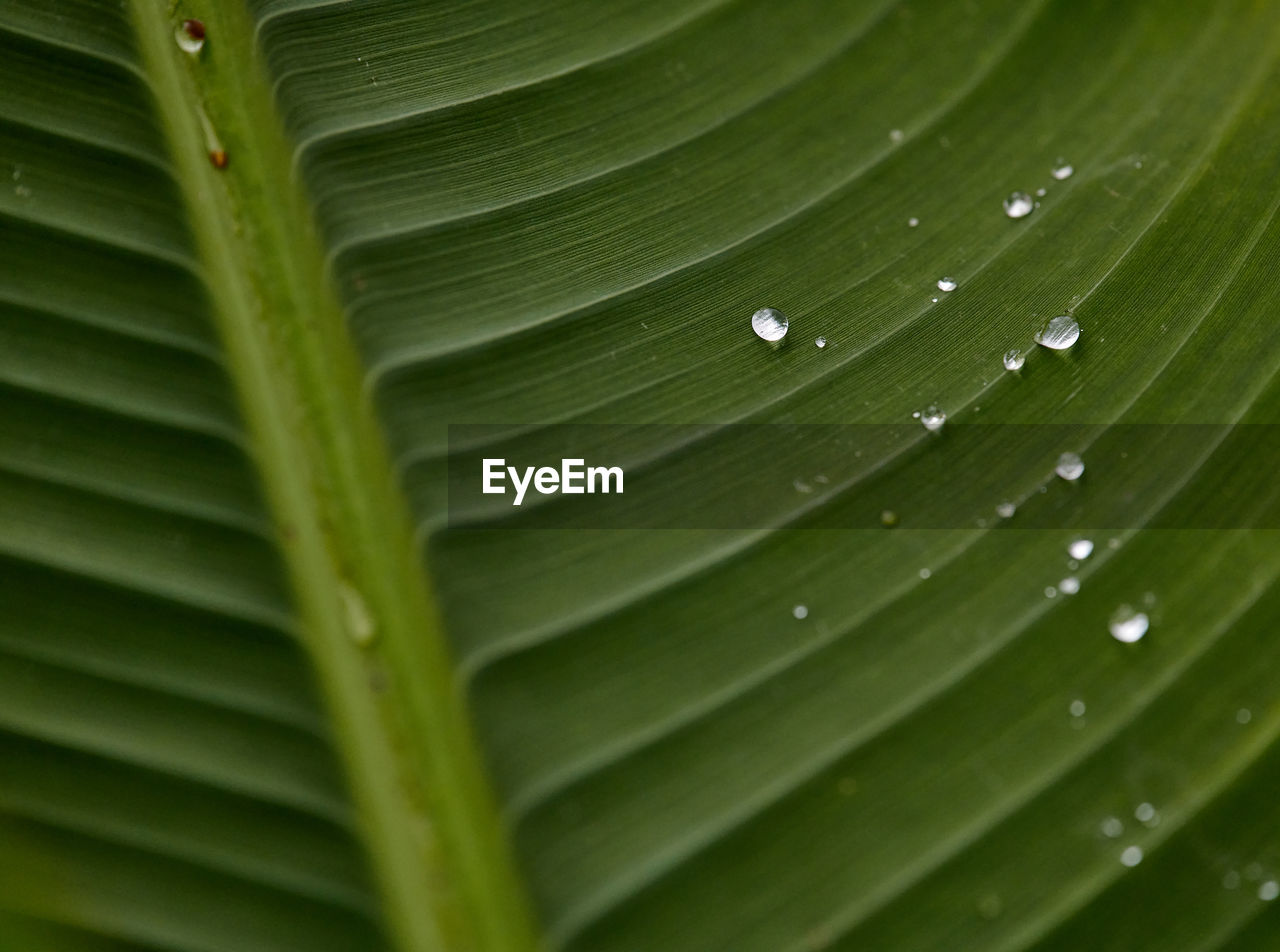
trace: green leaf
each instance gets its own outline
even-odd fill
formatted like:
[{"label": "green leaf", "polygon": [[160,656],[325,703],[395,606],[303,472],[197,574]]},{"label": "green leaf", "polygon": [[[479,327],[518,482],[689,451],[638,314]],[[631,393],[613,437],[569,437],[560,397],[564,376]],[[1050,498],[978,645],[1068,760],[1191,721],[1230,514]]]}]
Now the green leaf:
[{"label": "green leaf", "polygon": [[[1276,492],[1280,271],[1280,16],[1272,3],[867,0],[404,2],[309,0],[10,0],[0,18],[0,422],[0,949],[684,952],[837,949],[1280,949],[1280,835],[1273,802],[1280,776]],[[560,458],[569,435],[568,424],[630,479],[622,528],[598,526],[570,504],[451,510],[447,468],[475,451],[534,463]],[[1069,352],[1034,348],[1037,327],[1066,312],[1084,329]],[[750,314],[766,305],[790,315],[787,344],[771,349],[750,332]],[[1107,624],[1122,603],[1150,616],[1144,640],[1122,646]],[[1080,451],[1088,469],[1078,485],[1051,476],[1061,449]],[[204,22],[204,50],[184,54],[173,35],[187,16]],[[937,439],[910,423],[930,403],[949,415]],[[1042,188],[1035,211],[1012,221],[1001,200]],[[910,446],[875,442],[870,425],[906,423]],[[849,528],[851,515],[885,509],[897,527]],[[986,519],[926,518],[986,498]],[[1065,546],[1082,531],[1096,548],[1073,569]],[[999,364],[1007,349],[1032,350],[1017,374]]]}]

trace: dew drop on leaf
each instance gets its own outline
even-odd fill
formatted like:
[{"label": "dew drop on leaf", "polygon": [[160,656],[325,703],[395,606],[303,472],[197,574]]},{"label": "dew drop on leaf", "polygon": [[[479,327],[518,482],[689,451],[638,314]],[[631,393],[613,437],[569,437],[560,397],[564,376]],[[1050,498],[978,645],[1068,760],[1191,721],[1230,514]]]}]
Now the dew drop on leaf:
[{"label": "dew drop on leaf", "polygon": [[1136,845],[1130,845],[1123,850],[1120,857],[1120,861],[1124,866],[1132,868],[1137,866],[1142,860],[1144,855],[1141,847]]},{"label": "dew drop on leaf", "polygon": [[1003,365],[1007,371],[1018,371],[1024,366],[1025,360],[1025,355],[1019,350],[1015,348],[1007,351],[1003,357]]},{"label": "dew drop on leaf", "polygon": [[793,616],[798,620],[804,620],[808,615],[808,607],[802,604],[797,604],[792,611]]},{"label": "dew drop on leaf", "polygon": [[820,349],[825,348],[827,341],[824,336],[820,336],[815,339],[815,343],[816,347]]},{"label": "dew drop on leaf", "polygon": [[1016,512],[1016,504],[1007,501],[999,503],[996,507],[996,511],[997,515],[1004,519],[1012,518]]},{"label": "dew drop on leaf", "polygon": [[925,429],[931,432],[936,432],[942,428],[947,418],[946,413],[935,405],[931,405],[921,412],[920,420]]},{"label": "dew drop on leaf", "polygon": [[1052,177],[1056,180],[1061,181],[1070,177],[1074,172],[1074,167],[1063,159],[1059,158],[1051,172]]},{"label": "dew drop on leaf", "polygon": [[1014,191],[1003,202],[1004,213],[1010,218],[1018,219],[1028,216],[1034,209],[1034,204],[1030,195],[1022,191]]},{"label": "dew drop on leaf", "polygon": [[1071,482],[1078,480],[1083,474],[1085,470],[1084,462],[1078,454],[1071,452],[1064,452],[1060,456],[1055,467],[1055,473],[1064,480]]},{"label": "dew drop on leaf", "polygon": [[1073,718],[1078,718],[1083,717],[1086,712],[1086,705],[1084,701],[1080,699],[1073,699],[1069,706],[1069,712]]},{"label": "dew drop on leaf", "polygon": [[752,329],[758,337],[769,342],[776,342],[781,340],[786,336],[789,326],[789,320],[782,312],[774,308],[762,308],[754,313],[751,320]]},{"label": "dew drop on leaf", "polygon": [[950,277],[943,277],[937,281],[937,288],[945,292],[949,292],[955,290],[958,285],[954,278]]},{"label": "dew drop on leaf", "polygon": [[185,52],[194,56],[200,53],[205,43],[205,29],[201,21],[192,19],[186,19],[175,30],[175,39],[179,48]]},{"label": "dew drop on leaf", "polygon": [[1073,559],[1082,561],[1088,558],[1092,553],[1094,549],[1094,544],[1091,539],[1081,538],[1073,541],[1069,544],[1067,549],[1069,556]]},{"label": "dew drop on leaf", "polygon": [[1055,350],[1066,350],[1070,348],[1078,341],[1081,331],[1078,323],[1070,315],[1060,315],[1053,318],[1044,325],[1035,337],[1036,342],[1044,347]]},{"label": "dew drop on leaf", "polygon": [[907,223],[909,227],[916,228],[919,224],[919,219],[915,217],[909,218]]},{"label": "dew drop on leaf", "polygon": [[1123,604],[1113,615],[1109,624],[1109,631],[1115,639],[1124,643],[1133,643],[1142,639],[1148,631],[1149,625],[1149,619],[1145,613],[1137,612],[1131,607]]},{"label": "dew drop on leaf", "polygon": [[1080,588],[1080,583],[1078,578],[1071,576],[1062,579],[1058,585],[1059,591],[1066,595],[1073,595],[1079,592]]},{"label": "dew drop on leaf", "polygon": [[1119,837],[1123,834],[1124,828],[1122,821],[1113,816],[1109,816],[1102,821],[1100,828],[1102,834],[1108,838],[1115,839]]},{"label": "dew drop on leaf", "polygon": [[1258,891],[1258,896],[1260,900],[1268,902],[1272,901],[1280,897],[1280,883],[1274,880],[1267,880],[1260,885]]}]

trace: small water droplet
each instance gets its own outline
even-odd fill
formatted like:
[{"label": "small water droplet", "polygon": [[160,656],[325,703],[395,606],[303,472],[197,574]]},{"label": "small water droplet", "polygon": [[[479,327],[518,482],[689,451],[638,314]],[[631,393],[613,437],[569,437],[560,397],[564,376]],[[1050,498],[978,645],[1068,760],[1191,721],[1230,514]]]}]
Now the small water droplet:
[{"label": "small water droplet", "polygon": [[1044,594],[1046,598],[1051,599],[1056,597],[1058,593],[1056,588],[1053,586],[1046,586],[1044,590]]},{"label": "small water droplet", "polygon": [[1142,639],[1148,631],[1149,625],[1149,619],[1145,613],[1137,612],[1129,605],[1122,605],[1113,615],[1109,624],[1109,631],[1115,639],[1124,643],[1133,643]]},{"label": "small water droplet", "polygon": [[1083,538],[1072,541],[1067,548],[1068,553],[1072,559],[1081,560],[1088,559],[1094,550],[1094,544],[1091,539]]},{"label": "small water droplet", "polygon": [[889,528],[896,526],[898,524],[899,518],[896,512],[892,510],[887,509],[882,511],[880,518],[882,526]]},{"label": "small water droplet", "polygon": [[1072,347],[1079,339],[1081,332],[1079,325],[1070,315],[1059,315],[1047,322],[1035,336],[1035,341],[1042,346],[1054,350],[1066,350]]},{"label": "small water droplet", "polygon": [[798,604],[794,606],[792,611],[793,617],[799,620],[805,619],[808,615],[808,609],[806,605]]},{"label": "small water droplet", "polygon": [[797,492],[804,494],[812,493],[812,487],[802,479],[797,478],[793,482],[793,486]]},{"label": "small water droplet", "polygon": [[918,575],[921,580],[926,580],[930,578],[932,573],[930,569],[926,567],[920,569]]},{"label": "small water droplet", "polygon": [[915,217],[909,218],[907,223],[909,227],[916,228],[919,224],[919,219]]},{"label": "small water droplet", "polygon": [[1061,580],[1058,586],[1059,591],[1067,595],[1073,595],[1078,593],[1080,589],[1080,583],[1078,578],[1071,576]]},{"label": "small water droplet", "polygon": [[1108,838],[1115,839],[1120,837],[1124,831],[1124,827],[1122,822],[1118,817],[1110,816],[1101,821],[1100,828],[1102,834]]},{"label": "small water droplet", "polygon": [[997,515],[1004,519],[1012,518],[1016,512],[1016,504],[1012,502],[1006,501],[996,505],[996,511]]},{"label": "small water droplet", "polygon": [[1134,813],[1135,819],[1147,826],[1152,827],[1157,826],[1160,820],[1159,815],[1154,806],[1148,802],[1143,802],[1136,807]]},{"label": "small water droplet", "polygon": [[751,322],[752,328],[758,337],[769,342],[779,342],[786,336],[789,326],[789,320],[782,312],[774,308],[767,307],[758,310],[752,315]]},{"label": "small water droplet", "polygon": [[1125,866],[1130,868],[1135,867],[1142,861],[1144,854],[1142,848],[1137,845],[1130,845],[1123,850],[1120,857],[1120,862]]},{"label": "small water droplet", "polygon": [[[1048,191],[1043,187],[1036,189],[1035,195],[1038,197],[1045,197]],[[1035,205],[1037,208],[1040,207],[1040,203],[1036,201]]]},{"label": "small water droplet", "polygon": [[366,647],[372,643],[376,634],[376,627],[363,598],[354,587],[346,583],[340,583],[338,593],[343,606],[347,631],[353,642],[362,647]]},{"label": "small water droplet", "polygon": [[931,405],[921,412],[920,420],[925,429],[931,432],[936,432],[942,428],[947,418],[946,413],[935,405]]},{"label": "small water droplet", "polygon": [[1252,716],[1251,711],[1247,708],[1241,708],[1236,713],[1236,721],[1238,724],[1245,725],[1251,721]]},{"label": "small water droplet", "polygon": [[937,282],[938,289],[945,292],[949,292],[955,290],[958,285],[954,278],[947,276],[939,279]]},{"label": "small water droplet", "polygon": [[1030,195],[1022,191],[1016,191],[1003,201],[1003,207],[1006,215],[1011,218],[1018,219],[1025,217],[1033,211],[1035,206]]},{"label": "small water droplet", "polygon": [[899,144],[905,140],[904,132],[900,129],[892,129],[889,133],[890,141],[895,144]]},{"label": "small water droplet", "polygon": [[1072,717],[1079,718],[1084,716],[1086,712],[1086,705],[1084,701],[1080,699],[1073,699],[1069,706],[1069,711]]},{"label": "small water droplet", "polygon": [[1085,470],[1084,462],[1078,454],[1071,452],[1065,452],[1060,455],[1055,468],[1055,473],[1064,480],[1071,482],[1078,480],[1083,474]]},{"label": "small water droplet", "polygon": [[1018,371],[1024,366],[1025,360],[1025,355],[1019,350],[1015,348],[1007,351],[1003,357],[1003,365],[1007,371]]},{"label": "small water droplet", "polygon": [[827,341],[824,336],[820,336],[815,339],[815,346],[820,349],[825,348]]},{"label": "small water droplet", "polygon": [[931,302],[936,304],[939,300],[939,298],[935,297],[931,297]]},{"label": "small water droplet", "polygon": [[1274,880],[1267,880],[1260,885],[1258,891],[1258,896],[1260,900],[1268,902],[1272,901],[1280,897],[1280,883]]},{"label": "small water droplet", "polygon": [[1051,172],[1052,177],[1056,180],[1061,181],[1070,177],[1074,172],[1073,166],[1060,157],[1056,162]]},{"label": "small water droplet", "polygon": [[205,43],[205,28],[201,21],[193,19],[186,19],[175,30],[175,39],[180,49],[189,54],[195,55],[200,53]]},{"label": "small water droplet", "polygon": [[1238,889],[1241,879],[1239,872],[1233,869],[1224,874],[1222,881],[1223,888],[1230,890]]}]

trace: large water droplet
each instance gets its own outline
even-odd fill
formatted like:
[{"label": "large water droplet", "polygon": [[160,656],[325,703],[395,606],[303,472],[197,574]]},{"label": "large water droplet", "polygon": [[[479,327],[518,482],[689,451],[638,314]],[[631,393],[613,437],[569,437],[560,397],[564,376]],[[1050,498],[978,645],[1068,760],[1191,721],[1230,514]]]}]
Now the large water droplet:
[{"label": "large water droplet", "polygon": [[1109,631],[1115,639],[1124,643],[1133,643],[1142,639],[1149,629],[1149,619],[1145,613],[1137,612],[1129,605],[1122,605],[1113,615],[1109,624]]},{"label": "large water droplet", "polygon": [[827,341],[825,337],[820,336],[815,339],[815,346],[820,349],[825,348]]},{"label": "large water droplet", "polygon": [[1091,539],[1084,538],[1073,540],[1068,546],[1067,550],[1070,557],[1077,560],[1085,560],[1091,555],[1094,549],[1094,544]]},{"label": "large water droplet", "polygon": [[1142,848],[1136,845],[1130,845],[1123,850],[1120,857],[1120,862],[1125,866],[1130,868],[1135,867],[1142,861],[1144,854]]},{"label": "large water droplet", "polygon": [[781,340],[786,336],[789,326],[789,320],[782,312],[774,308],[762,308],[754,313],[751,320],[752,329],[758,337],[769,342],[776,342]]},{"label": "large water droplet", "polygon": [[1011,349],[1003,355],[1003,365],[1007,371],[1018,371],[1024,366],[1025,360],[1025,356],[1019,349]]},{"label": "large water droplet", "polygon": [[1060,181],[1068,178],[1074,173],[1074,167],[1063,159],[1059,158],[1051,172],[1053,178]]},{"label": "large water droplet", "polygon": [[1054,471],[1061,478],[1067,481],[1076,481],[1082,476],[1085,470],[1085,466],[1079,455],[1071,452],[1065,452],[1060,455]]},{"label": "large water droplet", "polygon": [[1059,315],[1047,322],[1036,335],[1035,339],[1037,343],[1044,347],[1055,350],[1065,350],[1070,348],[1078,341],[1081,331],[1078,323],[1069,315]]},{"label": "large water droplet", "polygon": [[1003,201],[1003,207],[1006,215],[1011,218],[1016,219],[1022,218],[1030,214],[1034,209],[1034,202],[1030,195],[1022,191],[1016,191]]},{"label": "large water droplet", "polygon": [[930,432],[935,432],[941,429],[946,420],[946,413],[935,405],[931,405],[921,412],[920,420],[923,426]]},{"label": "large water droplet", "polygon": [[954,278],[950,277],[943,277],[937,281],[937,287],[944,292],[949,292],[955,290],[958,285]]},{"label": "large water droplet", "polygon": [[199,54],[205,44],[205,29],[200,20],[186,19],[175,30],[175,39],[180,49],[189,54],[194,55]]},{"label": "large water droplet", "polygon": [[1073,595],[1078,593],[1080,589],[1080,582],[1078,578],[1071,576],[1061,580],[1058,586],[1060,592],[1067,595]]}]

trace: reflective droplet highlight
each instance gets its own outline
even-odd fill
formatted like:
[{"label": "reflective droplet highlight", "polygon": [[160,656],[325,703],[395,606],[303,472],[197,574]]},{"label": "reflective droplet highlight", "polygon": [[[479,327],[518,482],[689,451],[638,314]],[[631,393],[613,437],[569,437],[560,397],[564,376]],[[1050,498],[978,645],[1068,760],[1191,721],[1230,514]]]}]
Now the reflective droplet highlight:
[{"label": "reflective droplet highlight", "polygon": [[820,349],[825,348],[827,341],[825,337],[820,336],[815,339],[815,346]]},{"label": "reflective droplet highlight", "polygon": [[920,420],[925,429],[931,432],[936,432],[942,428],[947,418],[946,413],[935,405],[931,405],[921,412]]},{"label": "reflective droplet highlight", "polygon": [[1023,191],[1016,191],[1003,201],[1004,212],[1007,216],[1014,219],[1019,219],[1027,216],[1033,211],[1035,206],[1032,197]]},{"label": "reflective droplet highlight", "polygon": [[1037,334],[1035,339],[1038,344],[1049,349],[1058,350],[1066,350],[1072,347],[1078,340],[1081,332],[1079,325],[1070,315],[1059,315],[1048,321]]},{"label": "reflective droplet highlight", "polygon": [[998,516],[1004,519],[1012,518],[1016,512],[1016,504],[1007,501],[1001,503],[996,506],[996,512]]},{"label": "reflective droplet highlight", "polygon": [[1125,866],[1130,868],[1135,867],[1142,861],[1144,854],[1142,848],[1136,845],[1130,845],[1123,850],[1120,857],[1120,862]]},{"label": "reflective droplet highlight", "polygon": [[797,604],[792,611],[793,617],[799,620],[805,619],[808,615],[808,607],[802,604]]},{"label": "reflective droplet highlight", "polygon": [[1148,616],[1144,613],[1135,611],[1131,606],[1123,605],[1113,615],[1109,624],[1110,633],[1117,640],[1124,643],[1133,643],[1142,639],[1148,631],[1149,625]]},{"label": "reflective droplet highlight", "polygon": [[1084,701],[1080,699],[1074,699],[1069,706],[1069,712],[1072,717],[1079,718],[1084,716],[1086,712],[1086,705]]},{"label": "reflective droplet highlight", "polygon": [[1070,558],[1083,561],[1091,555],[1094,549],[1094,544],[1091,539],[1082,538],[1073,541],[1068,545],[1067,550]]},{"label": "reflective droplet highlight", "polygon": [[1268,880],[1260,885],[1258,891],[1258,896],[1260,900],[1268,902],[1273,901],[1280,896],[1280,883],[1274,880]]},{"label": "reflective droplet highlight", "polygon": [[915,217],[909,218],[907,223],[909,227],[916,228],[919,224],[919,219]]},{"label": "reflective droplet highlight", "polygon": [[1070,177],[1074,172],[1074,167],[1063,159],[1059,158],[1051,172],[1052,177],[1056,180],[1061,181]]},{"label": "reflective droplet highlight", "polygon": [[175,30],[175,39],[180,49],[189,54],[195,55],[201,52],[205,42],[205,29],[200,20],[186,19]]},{"label": "reflective droplet highlight", "polygon": [[1055,473],[1064,480],[1071,482],[1078,480],[1083,474],[1085,470],[1084,462],[1078,454],[1071,452],[1064,452],[1060,456],[1055,467]]},{"label": "reflective droplet highlight", "polygon": [[782,312],[774,308],[762,308],[754,313],[751,320],[751,326],[756,335],[767,342],[776,342],[781,340],[786,336],[789,326],[789,320]]},{"label": "reflective droplet highlight", "polygon": [[1002,361],[1006,370],[1011,371],[1018,371],[1024,366],[1025,360],[1025,356],[1019,349],[1011,349],[1004,354]]},{"label": "reflective droplet highlight", "polygon": [[949,292],[955,290],[958,285],[954,278],[950,277],[943,277],[937,281],[937,285],[938,289],[945,292]]},{"label": "reflective droplet highlight", "polygon": [[1061,580],[1058,586],[1059,591],[1066,595],[1073,595],[1078,593],[1080,589],[1080,583],[1078,578],[1071,576]]}]

